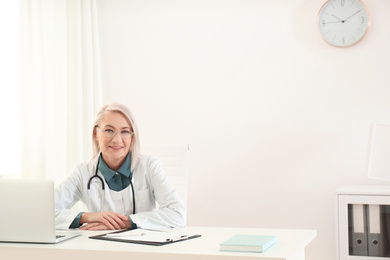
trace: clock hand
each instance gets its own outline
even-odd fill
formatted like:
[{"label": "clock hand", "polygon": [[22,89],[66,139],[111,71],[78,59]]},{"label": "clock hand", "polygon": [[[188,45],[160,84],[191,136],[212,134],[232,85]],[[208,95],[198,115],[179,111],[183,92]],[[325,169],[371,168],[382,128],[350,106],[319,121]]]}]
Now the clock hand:
[{"label": "clock hand", "polygon": [[334,17],[343,23],[344,23],[344,20],[343,20],[339,18],[333,14],[331,15]]},{"label": "clock hand", "polygon": [[323,22],[323,24],[327,24],[336,23],[341,23],[344,21],[333,21],[331,22]]},{"label": "clock hand", "polygon": [[349,17],[344,20],[344,21],[348,21],[347,20],[355,15],[361,11],[363,9],[361,9],[359,10],[353,14],[349,16]]}]

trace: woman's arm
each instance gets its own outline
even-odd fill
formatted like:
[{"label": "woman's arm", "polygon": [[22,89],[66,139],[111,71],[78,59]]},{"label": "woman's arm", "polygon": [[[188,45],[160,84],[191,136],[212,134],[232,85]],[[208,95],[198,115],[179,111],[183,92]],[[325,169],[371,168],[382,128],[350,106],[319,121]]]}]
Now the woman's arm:
[{"label": "woman's arm", "polygon": [[146,163],[146,174],[150,187],[149,187],[153,192],[156,202],[160,205],[158,210],[146,212],[142,212],[129,216],[140,228],[163,228],[184,227],[186,224],[186,211],[182,200],[167,178],[162,167],[161,161],[153,157],[148,157]]},{"label": "woman's arm", "polygon": [[82,184],[81,173],[80,165],[73,168],[70,173],[68,177],[55,189],[55,215],[56,229],[68,229],[74,220],[80,212],[76,211],[70,210],[81,198],[82,194],[80,188]]}]

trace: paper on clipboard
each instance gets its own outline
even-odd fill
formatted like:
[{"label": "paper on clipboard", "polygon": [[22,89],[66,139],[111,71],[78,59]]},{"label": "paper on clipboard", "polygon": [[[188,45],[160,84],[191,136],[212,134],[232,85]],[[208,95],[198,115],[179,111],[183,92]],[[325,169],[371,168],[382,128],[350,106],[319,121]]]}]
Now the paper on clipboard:
[{"label": "paper on clipboard", "polygon": [[136,230],[138,229],[117,233],[112,233],[106,234],[106,237],[110,238],[114,238],[124,240],[138,241],[155,242],[159,242],[161,243],[166,242],[170,242],[188,238],[187,237],[187,235],[183,233],[179,234],[170,232],[159,232],[147,230]]},{"label": "paper on clipboard", "polygon": [[124,238],[128,237],[129,238],[133,238],[139,236],[143,236],[147,234],[145,232],[141,232],[141,231],[137,229],[135,230],[131,230],[122,232],[118,232],[108,233],[104,235],[107,237],[118,238],[122,237]]},{"label": "paper on clipboard", "polygon": [[158,246],[167,244],[175,242],[183,241],[189,239],[200,237],[202,235],[189,235],[183,231],[184,232],[179,232],[176,230],[171,232],[169,231],[158,231],[139,229],[133,230],[127,230],[116,232],[95,236],[89,238],[95,239],[99,239],[113,241],[133,243],[152,245]]}]

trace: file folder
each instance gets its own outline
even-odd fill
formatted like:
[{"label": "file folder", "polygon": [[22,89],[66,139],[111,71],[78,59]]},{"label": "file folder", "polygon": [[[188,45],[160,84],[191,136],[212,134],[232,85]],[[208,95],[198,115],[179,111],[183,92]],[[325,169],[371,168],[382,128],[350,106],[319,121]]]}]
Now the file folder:
[{"label": "file folder", "polygon": [[366,214],[366,205],[360,204],[352,204],[348,205],[349,217],[349,254],[359,256],[368,256],[367,235]]}]

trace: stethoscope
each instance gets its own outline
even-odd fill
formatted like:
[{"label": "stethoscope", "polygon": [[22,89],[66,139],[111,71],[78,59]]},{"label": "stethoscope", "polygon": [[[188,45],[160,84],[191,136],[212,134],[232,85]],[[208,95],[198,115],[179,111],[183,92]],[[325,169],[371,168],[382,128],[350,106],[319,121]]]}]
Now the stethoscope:
[{"label": "stethoscope", "polygon": [[[94,175],[90,178],[88,182],[87,189],[90,190],[91,181],[95,178],[97,177],[100,181],[102,185],[102,189],[104,193],[105,187],[104,181],[98,174],[98,168],[100,157],[96,166],[96,170]],[[131,187],[132,191],[133,209],[133,214],[135,214],[135,194],[133,185],[132,180],[132,172],[129,177]]]}]

